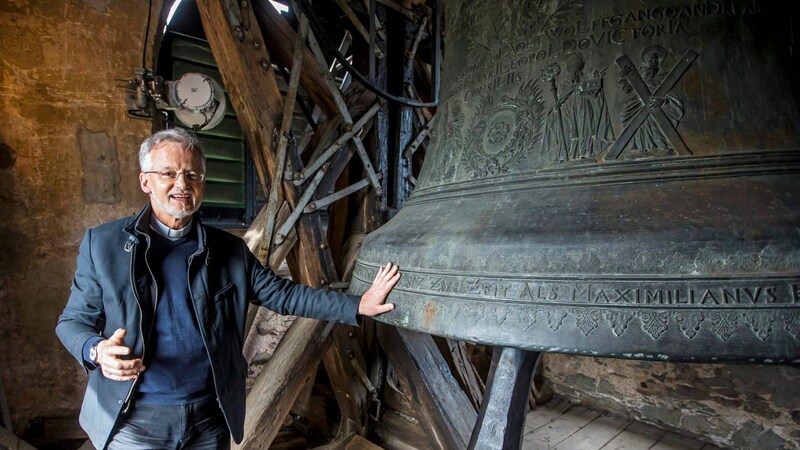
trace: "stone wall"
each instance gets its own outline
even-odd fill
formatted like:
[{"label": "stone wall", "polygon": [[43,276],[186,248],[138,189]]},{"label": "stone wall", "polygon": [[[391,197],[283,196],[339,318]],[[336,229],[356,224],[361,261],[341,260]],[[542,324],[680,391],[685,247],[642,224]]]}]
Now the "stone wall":
[{"label": "stone wall", "polygon": [[786,366],[684,364],[610,359],[548,354],[544,361],[544,375],[555,394],[574,402],[611,411],[665,428],[687,433],[725,448],[750,449],[800,449],[800,369]]},{"label": "stone wall", "polygon": [[[78,246],[86,228],[139,210],[147,199],[138,187],[136,149],[150,129],[150,122],[127,118],[125,111],[124,91],[114,79],[132,77],[134,67],[141,66],[148,2],[144,0],[13,0],[0,2],[0,108],[3,117],[0,129],[0,331],[0,376],[6,391],[16,434],[24,435],[32,419],[47,417],[76,417],[87,377],[77,362],[68,355],[53,333],[57,319],[65,304],[75,267]],[[153,14],[152,30],[159,18]]]}]

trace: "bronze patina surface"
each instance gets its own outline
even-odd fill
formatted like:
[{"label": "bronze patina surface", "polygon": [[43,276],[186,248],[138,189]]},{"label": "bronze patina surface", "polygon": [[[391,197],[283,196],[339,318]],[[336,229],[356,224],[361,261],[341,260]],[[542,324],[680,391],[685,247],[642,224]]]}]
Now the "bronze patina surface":
[{"label": "bronze patina surface", "polygon": [[353,292],[364,292],[379,265],[390,260],[399,263],[404,276],[390,298],[398,307],[379,321],[442,336],[528,350],[654,360],[796,363],[800,358],[800,87],[798,81],[798,7],[782,2],[724,0],[632,1],[456,1],[447,1],[442,100],[435,119],[434,134],[416,190],[398,215],[364,241],[351,283]]}]

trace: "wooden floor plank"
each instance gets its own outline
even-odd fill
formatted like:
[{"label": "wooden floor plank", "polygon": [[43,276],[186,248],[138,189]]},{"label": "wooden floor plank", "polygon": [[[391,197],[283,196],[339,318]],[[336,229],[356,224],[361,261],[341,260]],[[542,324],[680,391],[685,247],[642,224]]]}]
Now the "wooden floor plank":
[{"label": "wooden floor plank", "polygon": [[562,401],[553,401],[534,410],[527,414],[521,450],[702,450],[722,450],[724,449],[678,433],[667,431],[651,425],[625,418],[606,412],[594,410]]},{"label": "wooden floor plank", "polygon": [[571,403],[564,401],[551,401],[545,405],[541,405],[527,414],[524,429],[524,434],[528,434],[549,423],[561,415],[573,406]]},{"label": "wooden floor plank", "polygon": [[597,417],[602,414],[598,411],[579,406],[573,406],[562,414],[544,426],[539,427],[531,433],[523,435],[523,450],[530,450],[549,449],[573,435]]},{"label": "wooden floor plank", "polygon": [[603,446],[599,449],[606,450],[641,450],[648,449],[657,443],[667,432],[663,430],[650,425],[639,422],[632,422],[623,432]]},{"label": "wooden floor plank", "polygon": [[571,436],[554,447],[554,450],[597,450],[623,432],[633,421],[613,415],[605,414],[598,417]]},{"label": "wooden floor plank", "polygon": [[651,450],[699,450],[704,447],[705,443],[687,436],[683,436],[672,432],[667,432],[652,448]]}]

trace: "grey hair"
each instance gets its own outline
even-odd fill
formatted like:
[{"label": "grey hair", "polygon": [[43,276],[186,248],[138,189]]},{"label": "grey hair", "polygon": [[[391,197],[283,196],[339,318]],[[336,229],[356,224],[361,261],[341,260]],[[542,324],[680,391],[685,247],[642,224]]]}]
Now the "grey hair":
[{"label": "grey hair", "polygon": [[182,128],[171,128],[156,132],[141,143],[138,156],[141,172],[151,170],[149,166],[151,162],[150,154],[153,148],[162,143],[175,143],[179,145],[183,148],[197,153],[201,157],[203,173],[206,168],[206,158],[201,146],[199,139],[188,131]]}]

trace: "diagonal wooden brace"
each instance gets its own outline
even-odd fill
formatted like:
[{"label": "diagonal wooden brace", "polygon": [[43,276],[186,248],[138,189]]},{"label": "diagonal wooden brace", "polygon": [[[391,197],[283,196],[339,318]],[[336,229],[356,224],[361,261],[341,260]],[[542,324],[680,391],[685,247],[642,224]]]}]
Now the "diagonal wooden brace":
[{"label": "diagonal wooden brace", "polygon": [[264,234],[258,256],[260,260],[265,260],[271,247],[273,231],[275,224],[278,208],[282,200],[280,194],[285,164],[288,141],[292,120],[302,66],[303,52],[305,48],[304,42],[309,26],[307,18],[303,15],[300,20],[300,25],[296,40],[290,79],[282,118],[277,151],[276,172],[272,179],[267,208],[267,219],[264,230]]}]

